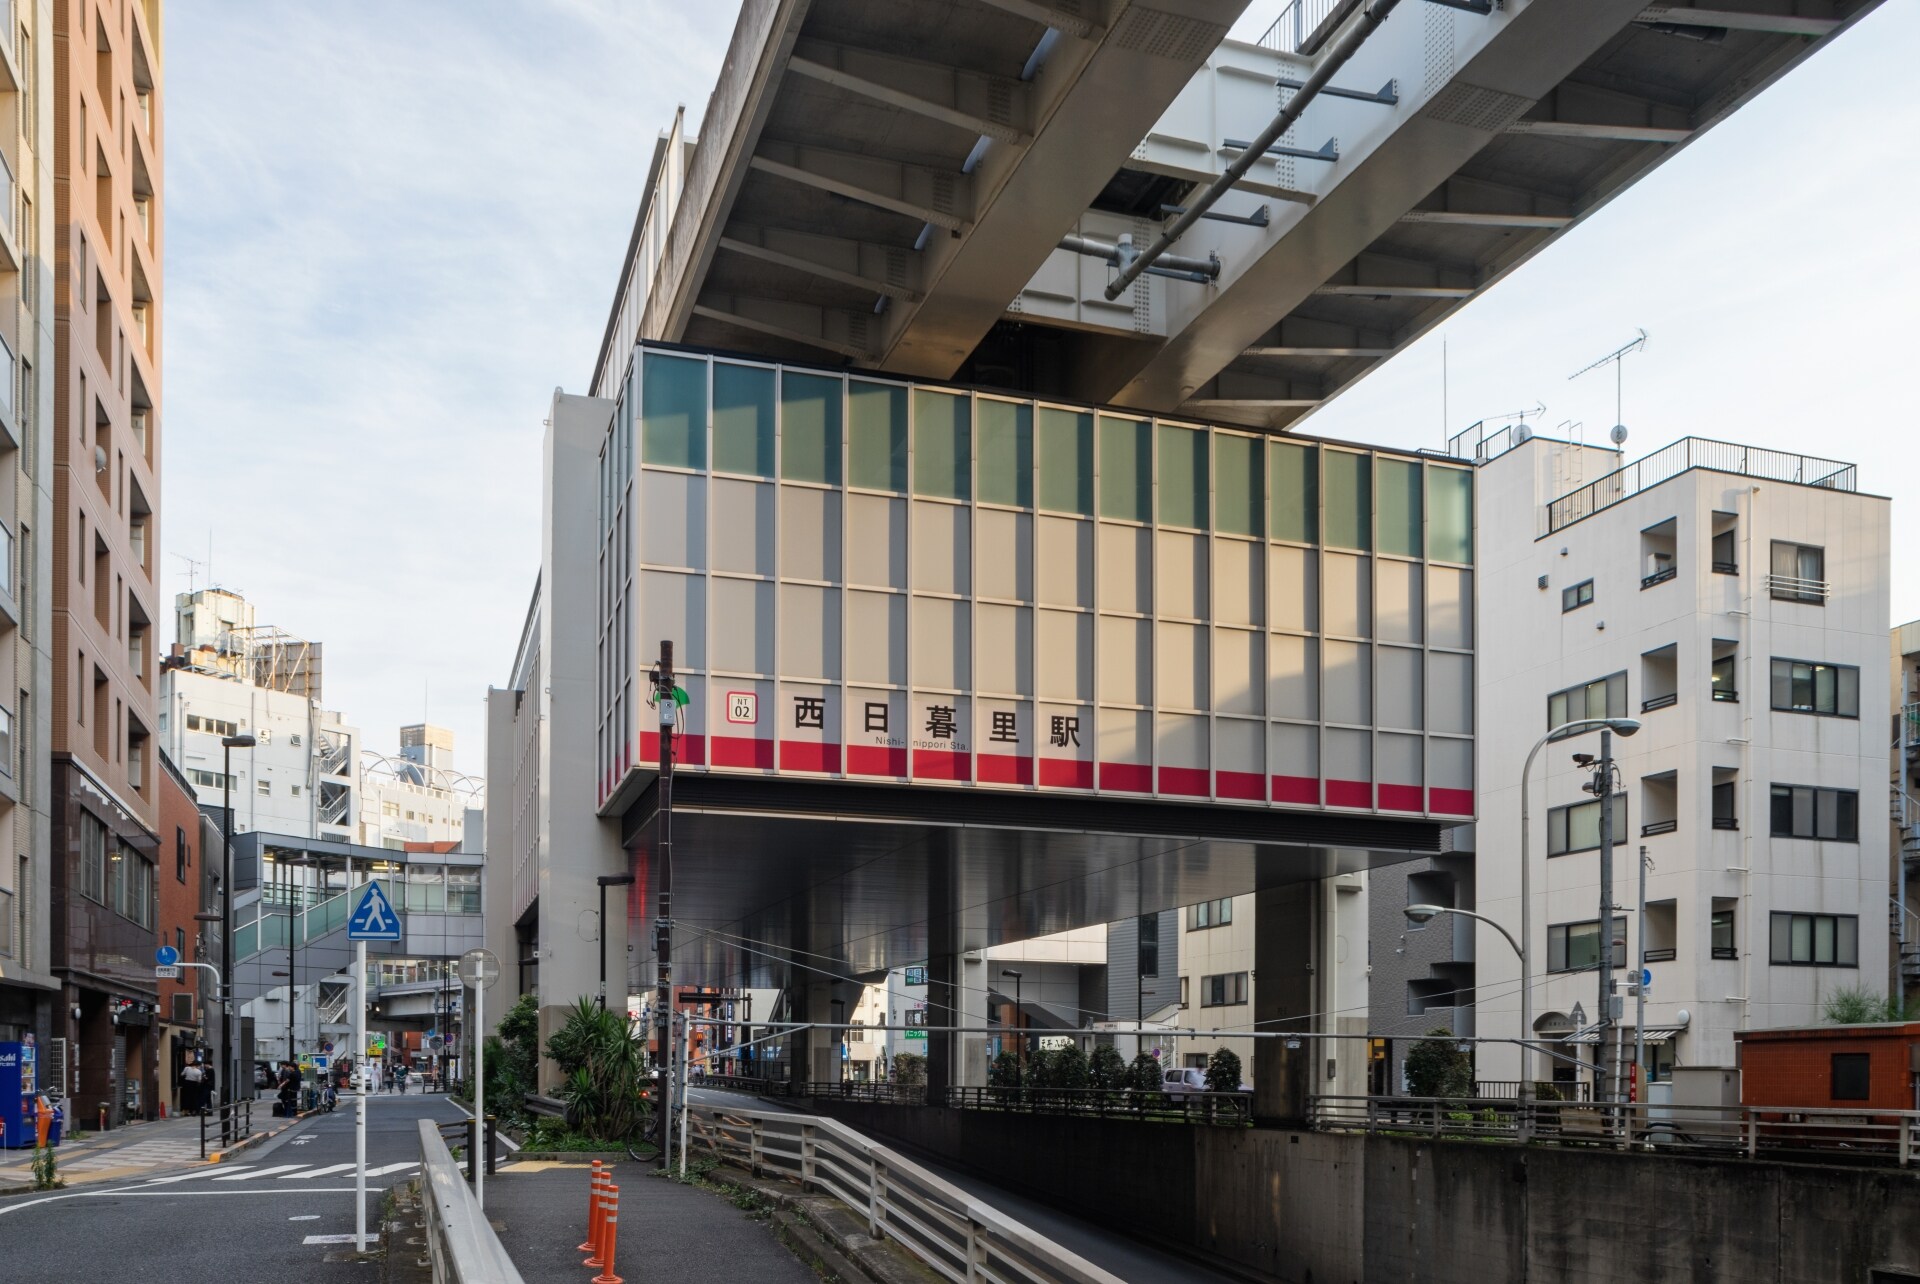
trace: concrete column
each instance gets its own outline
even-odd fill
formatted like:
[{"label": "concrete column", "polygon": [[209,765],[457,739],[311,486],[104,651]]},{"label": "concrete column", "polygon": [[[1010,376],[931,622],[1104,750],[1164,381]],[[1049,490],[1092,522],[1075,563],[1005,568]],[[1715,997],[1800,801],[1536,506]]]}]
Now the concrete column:
[{"label": "concrete column", "polygon": [[943,1102],[948,1088],[963,1083],[957,1062],[959,1040],[942,1028],[961,1024],[960,992],[962,965],[960,958],[954,859],[938,836],[931,841],[927,867],[928,891],[928,938],[926,1022],[929,1027],[924,1049],[927,1059],[928,1102]]},{"label": "concrete column", "polygon": [[[1307,1018],[1316,1012],[1316,921],[1321,902],[1317,883],[1307,882],[1256,892],[1253,1005],[1255,1020],[1260,1031],[1312,1030],[1317,1023]],[[1262,1038],[1255,1041],[1253,1085],[1255,1116],[1270,1122],[1289,1123],[1305,1120],[1307,1099],[1313,1090],[1312,1068],[1319,1056],[1313,1040],[1303,1040],[1300,1049],[1287,1049],[1284,1039]]]}]

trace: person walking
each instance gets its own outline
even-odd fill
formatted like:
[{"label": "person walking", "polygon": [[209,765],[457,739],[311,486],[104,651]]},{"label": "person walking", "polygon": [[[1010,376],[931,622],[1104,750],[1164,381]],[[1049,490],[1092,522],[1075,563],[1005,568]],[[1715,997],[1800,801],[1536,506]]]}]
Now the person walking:
[{"label": "person walking", "polygon": [[280,1116],[290,1118],[298,1113],[297,1101],[301,1080],[299,1071],[291,1061],[282,1060],[276,1082]]},{"label": "person walking", "polygon": [[396,1067],[395,1075],[398,1091],[402,1096],[406,1094],[409,1071],[406,1062],[401,1062]]},{"label": "person walking", "polygon": [[202,1089],[204,1073],[197,1053],[191,1053],[180,1074],[179,1110],[183,1114],[195,1114],[204,1112]]}]

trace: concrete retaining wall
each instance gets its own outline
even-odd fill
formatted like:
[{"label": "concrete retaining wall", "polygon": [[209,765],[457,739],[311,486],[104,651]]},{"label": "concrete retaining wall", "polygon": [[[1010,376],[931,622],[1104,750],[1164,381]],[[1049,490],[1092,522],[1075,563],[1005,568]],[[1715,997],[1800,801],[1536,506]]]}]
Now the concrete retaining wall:
[{"label": "concrete retaining wall", "polygon": [[1144,1236],[1243,1273],[1299,1284],[1483,1284],[1574,1281],[1628,1284],[1818,1284],[1920,1280],[1920,1174],[1881,1168],[1843,1168],[1610,1152],[1256,1129],[1219,1129],[986,1112],[821,1102],[822,1113],[1127,1235]]}]

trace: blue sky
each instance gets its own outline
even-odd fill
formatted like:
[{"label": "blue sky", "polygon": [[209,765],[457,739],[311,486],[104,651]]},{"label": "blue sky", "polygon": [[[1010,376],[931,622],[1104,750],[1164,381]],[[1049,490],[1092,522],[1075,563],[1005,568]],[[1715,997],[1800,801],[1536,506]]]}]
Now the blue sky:
[{"label": "blue sky", "polygon": [[[166,32],[164,596],[185,590],[211,546],[212,579],[253,598],[264,621],[327,643],[326,701],[361,725],[371,747],[394,749],[399,725],[426,716],[455,730],[461,766],[482,769],[484,690],[506,678],[537,562],[540,423],[554,387],[584,391],[655,137],[681,102],[696,121],[718,72],[737,3],[674,0],[467,0],[452,2],[227,0],[172,6]],[[1614,422],[1612,380],[1566,375],[1646,328],[1652,340],[1625,372],[1630,455],[1694,433],[1859,462],[1863,489],[1899,496],[1919,459],[1907,377],[1920,263],[1901,247],[1920,201],[1920,106],[1903,87],[1920,40],[1920,6],[1893,2],[1447,324],[1450,426],[1544,401],[1547,427],[1574,419],[1597,441]],[[1439,335],[1407,351],[1306,425],[1315,433],[1415,447],[1442,444]],[[1896,557],[1893,617],[1920,617],[1920,564]],[[1912,548],[1920,531],[1896,503],[1894,549]],[[1257,5],[1235,34],[1257,37],[1278,1]]]}]

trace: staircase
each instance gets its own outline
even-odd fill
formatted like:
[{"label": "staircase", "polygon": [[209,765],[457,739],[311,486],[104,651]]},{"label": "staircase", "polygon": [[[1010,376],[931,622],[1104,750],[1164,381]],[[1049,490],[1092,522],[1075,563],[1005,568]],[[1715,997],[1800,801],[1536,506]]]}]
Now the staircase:
[{"label": "staircase", "polygon": [[[1908,774],[1920,768],[1920,704],[1908,703],[1901,708],[1899,720],[1899,760],[1890,783],[1890,818],[1897,832],[1900,863],[1897,876],[1905,883],[1910,868],[1920,863],[1920,801],[1907,791]],[[1906,908],[1904,925],[1900,897],[1890,899],[1890,930],[1898,944],[1901,979],[1907,983],[1920,982],[1920,914],[1910,905]]]}]

